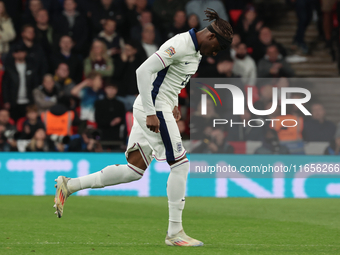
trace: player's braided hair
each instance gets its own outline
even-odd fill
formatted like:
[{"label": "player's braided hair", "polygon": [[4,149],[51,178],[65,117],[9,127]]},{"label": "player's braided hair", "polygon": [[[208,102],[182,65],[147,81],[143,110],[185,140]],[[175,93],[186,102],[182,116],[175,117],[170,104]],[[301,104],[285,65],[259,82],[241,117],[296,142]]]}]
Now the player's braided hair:
[{"label": "player's braided hair", "polygon": [[204,21],[210,21],[208,22],[215,21],[211,24],[216,31],[218,33],[226,39],[228,40],[232,40],[233,36],[233,30],[230,24],[230,23],[225,20],[221,19],[216,11],[210,8],[207,8],[207,10],[205,10],[205,12],[207,19],[204,19]]}]

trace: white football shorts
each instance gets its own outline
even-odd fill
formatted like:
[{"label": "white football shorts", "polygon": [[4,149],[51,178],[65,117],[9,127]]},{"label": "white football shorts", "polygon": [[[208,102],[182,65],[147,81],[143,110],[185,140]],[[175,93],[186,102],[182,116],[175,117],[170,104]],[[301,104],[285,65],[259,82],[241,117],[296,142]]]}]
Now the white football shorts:
[{"label": "white football shorts", "polygon": [[184,157],[186,153],[186,151],[183,146],[181,136],[175,119],[172,112],[157,111],[156,113],[160,123],[160,133],[155,133],[148,129],[146,125],[146,115],[144,111],[134,108],[133,111],[134,120],[128,143],[127,151],[125,152],[126,158],[131,151],[139,150],[147,166],[151,164],[151,162],[154,157],[157,161],[166,162],[176,161]]}]

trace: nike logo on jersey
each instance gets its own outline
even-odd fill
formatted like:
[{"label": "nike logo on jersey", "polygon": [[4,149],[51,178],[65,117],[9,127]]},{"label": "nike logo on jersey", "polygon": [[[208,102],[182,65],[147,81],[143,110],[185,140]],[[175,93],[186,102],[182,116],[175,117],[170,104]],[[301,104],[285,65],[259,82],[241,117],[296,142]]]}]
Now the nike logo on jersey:
[{"label": "nike logo on jersey", "polygon": [[186,65],[190,64],[190,62],[185,62],[185,66]]}]

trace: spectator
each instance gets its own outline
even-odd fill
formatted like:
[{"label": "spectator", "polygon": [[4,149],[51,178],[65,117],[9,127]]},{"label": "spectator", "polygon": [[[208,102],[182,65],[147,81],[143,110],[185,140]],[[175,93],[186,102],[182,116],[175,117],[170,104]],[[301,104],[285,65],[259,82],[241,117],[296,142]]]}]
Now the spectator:
[{"label": "spectator", "polygon": [[112,60],[107,53],[107,49],[105,43],[100,40],[96,40],[92,43],[92,47],[88,58],[85,59],[84,64],[84,72],[87,77],[92,71],[95,71],[99,73],[104,77],[109,77],[113,75],[114,69],[113,62]]},{"label": "spectator", "polygon": [[207,100],[207,114],[202,116],[201,111],[201,102],[198,103],[197,111],[192,115],[190,123],[190,133],[191,139],[196,140],[200,140],[206,138],[204,137],[209,137],[212,130],[212,126],[213,120],[216,119],[220,118],[220,117],[216,111],[215,108],[213,101],[209,98]]},{"label": "spectator", "polygon": [[102,147],[99,141],[100,139],[99,132],[95,130],[90,129],[86,129],[80,134],[78,134],[71,137],[71,141],[69,144],[68,152],[103,152]]},{"label": "spectator", "polygon": [[175,14],[173,19],[173,23],[172,24],[168,30],[167,35],[167,39],[169,39],[176,35],[177,34],[186,32],[189,30],[189,26],[187,24],[186,14],[184,11],[180,10],[177,10]]},{"label": "spectator", "polygon": [[5,131],[6,129],[4,125],[0,123],[0,152],[10,152],[11,150],[11,145],[8,143],[7,138],[5,135]]},{"label": "spectator", "polygon": [[0,109],[0,151],[11,151],[15,150],[16,146],[16,142],[14,138],[14,135],[16,131],[16,127],[11,124],[10,123],[10,115],[8,110],[4,109]]},{"label": "spectator", "polygon": [[[13,23],[17,34],[21,32],[20,31],[23,14],[22,4],[22,0],[2,0],[3,1],[6,7],[6,11],[7,11],[9,17],[11,17]],[[27,7],[26,9],[28,9]]]},{"label": "spectator", "polygon": [[193,28],[197,30],[200,28],[200,23],[199,18],[196,14],[192,14],[190,15],[189,15],[188,19],[188,23],[189,29]]},{"label": "spectator", "polygon": [[[42,5],[42,8],[46,9],[49,13],[54,13],[63,11],[62,10],[62,5],[61,1],[47,0],[40,0]],[[30,2],[32,2],[29,0],[24,1],[26,2],[25,7],[24,5],[25,10],[29,9]]]},{"label": "spectator", "polygon": [[37,105],[39,113],[41,113],[48,110],[57,103],[58,98],[59,94],[59,89],[55,84],[55,82],[52,75],[48,74],[44,76],[44,77],[42,85],[41,85],[33,91],[33,95],[36,106]]},{"label": "spectator", "polygon": [[[259,90],[259,100],[258,100],[253,104],[255,109],[259,110],[263,110],[270,109],[272,105],[273,99],[273,86],[270,84],[264,84],[266,85],[262,85]],[[252,118],[256,118],[260,116],[253,115]],[[268,116],[262,116],[265,118]]]},{"label": "spectator", "polygon": [[[246,108],[244,115],[240,115],[238,120],[232,120],[235,122],[241,123],[245,123],[245,128],[244,125],[237,124],[230,127],[229,130],[228,140],[231,141],[262,141],[264,136],[263,127],[252,127],[248,125],[248,121],[251,119],[251,115],[250,111]],[[257,123],[253,122],[252,125],[261,125],[261,123],[255,124]]]},{"label": "spectator", "polygon": [[340,155],[340,123],[338,123],[337,128],[334,139],[331,141],[329,146],[325,149],[324,154],[327,155]]},{"label": "spectator", "polygon": [[148,24],[147,24],[143,27],[142,38],[142,45],[146,53],[147,57],[149,57],[153,54],[158,50],[158,46],[155,43],[155,27],[150,23]]},{"label": "spectator", "polygon": [[11,111],[11,117],[16,120],[26,115],[26,106],[33,102],[32,93],[33,89],[37,86],[38,83],[37,72],[35,68],[35,63],[30,59],[26,58],[27,54],[26,48],[24,45],[16,44],[12,50],[12,56],[9,56],[7,61],[6,68],[3,79],[2,84],[4,107]]},{"label": "spectator", "polygon": [[5,5],[3,1],[0,1],[0,49],[1,59],[5,59],[5,54],[8,53],[9,49],[9,43],[15,38],[16,34],[11,18],[8,15],[6,11]]},{"label": "spectator", "polygon": [[110,19],[111,20],[115,19],[118,24],[120,24],[123,22],[123,18],[122,11],[119,5],[115,3],[118,1],[110,0],[100,0],[92,11],[91,19],[92,25],[93,35],[97,35],[102,29],[102,28],[105,24],[106,20]]},{"label": "spectator", "polygon": [[289,154],[289,152],[288,148],[282,145],[280,145],[279,141],[278,136],[275,130],[268,128],[266,131],[262,145],[262,146],[257,149],[256,148],[255,154]]},{"label": "spectator", "polygon": [[185,1],[177,0],[155,0],[154,4],[153,5],[153,10],[157,17],[156,17],[160,24],[162,24],[162,28],[166,30],[168,30],[174,20],[174,17],[178,10],[183,10],[184,8]]},{"label": "spectator", "polygon": [[[122,11],[124,19],[124,23],[122,27],[124,27],[125,28],[121,30],[121,33],[125,40],[129,39],[130,37],[131,29],[139,23],[137,17],[138,15],[136,11],[136,1],[138,0],[124,0],[124,2],[122,6]],[[142,19],[141,15],[140,18],[141,19]]]},{"label": "spectator", "polygon": [[[276,131],[280,142],[297,142],[302,141],[302,135],[304,131],[305,126],[303,118],[296,115],[293,110],[293,105],[288,105],[286,110],[288,114],[281,116],[277,116],[274,118],[278,120],[271,124]],[[285,126],[282,125],[283,121]]]},{"label": "spectator", "polygon": [[56,87],[58,88],[60,92],[60,96],[65,96],[70,97],[71,95],[71,90],[74,88],[75,84],[73,80],[69,77],[69,68],[67,64],[65,63],[60,63],[58,67],[55,71],[54,79]]},{"label": "spectator", "polygon": [[246,85],[248,86],[252,86],[256,85],[257,72],[256,67],[255,61],[247,54],[247,48],[246,44],[242,43],[237,46],[236,47],[236,55],[234,60],[233,73],[240,76],[242,78],[242,82]]},{"label": "spectator", "polygon": [[38,129],[43,129],[45,128],[43,123],[42,122],[39,117],[37,105],[30,105],[25,109],[27,110],[26,117],[27,118],[23,124],[23,130],[21,135],[21,139],[32,139],[34,135]]},{"label": "spectator", "polygon": [[220,129],[216,128],[211,131],[211,132],[208,138],[204,139],[204,142],[203,142],[197,147],[193,150],[194,153],[198,153],[219,154],[234,154],[234,148],[227,141],[225,132]]},{"label": "spectator", "polygon": [[64,0],[64,11],[60,14],[55,17],[54,22],[54,27],[57,33],[61,35],[69,35],[73,39],[74,43],[74,48],[75,52],[80,54],[85,53],[87,46],[88,32],[87,27],[86,20],[76,9],[77,5],[74,0]]},{"label": "spectator", "polygon": [[39,43],[35,42],[36,36],[34,27],[31,25],[24,25],[22,29],[21,36],[23,38],[13,45],[14,48],[17,45],[24,45],[26,49],[27,55],[28,58],[34,62],[34,67],[36,68],[38,77],[38,82],[39,84],[42,80],[43,76],[47,73],[48,69],[48,63],[45,55],[43,49]]},{"label": "spectator", "polygon": [[308,48],[306,43],[305,42],[305,33],[309,24],[313,17],[313,11],[315,7],[315,0],[296,0],[295,4],[298,21],[296,34],[294,38],[293,44],[301,50],[303,54],[307,54],[308,52]]},{"label": "spectator", "polygon": [[314,103],[311,107],[311,111],[312,115],[311,119],[306,119],[305,124],[306,122],[305,127],[303,131],[303,136],[304,140],[308,142],[315,141],[320,141],[329,142],[333,140],[336,132],[336,128],[335,124],[330,121],[326,120],[326,115],[324,107],[319,103]]},{"label": "spectator", "polygon": [[97,101],[95,104],[95,119],[99,129],[102,131],[102,140],[107,141],[116,141],[121,140],[121,131],[120,133],[121,128],[124,123],[125,115],[125,111],[124,104],[117,100],[116,97],[118,90],[117,85],[110,83],[105,86],[105,95],[106,93],[105,99]]},{"label": "spectator", "polygon": [[96,101],[104,98],[104,94],[102,90],[102,78],[100,73],[95,72],[91,72],[88,76],[88,78],[79,84],[74,87],[71,91],[72,95],[80,98],[81,102],[80,103],[81,110],[80,111],[80,119],[82,122],[80,127],[84,129],[87,125],[87,121],[95,122],[95,103]]},{"label": "spectator", "polygon": [[[137,24],[133,27],[132,28],[130,32],[130,38],[133,40],[138,41],[142,41],[142,37],[143,31],[145,26],[153,22],[153,19],[152,12],[148,10],[146,10],[142,12],[139,19],[139,23]],[[155,27],[154,31],[156,44],[160,44],[161,42],[161,36],[158,30]]]},{"label": "spectator", "polygon": [[204,0],[190,0],[186,5],[186,7],[185,7],[187,15],[196,14],[201,22],[200,25],[200,30],[206,27],[211,23],[208,21],[204,21],[206,18],[204,11],[208,8],[215,9],[213,10],[218,10],[219,17],[224,20],[229,21],[225,8],[221,0],[208,0],[210,1]]},{"label": "spectator", "polygon": [[232,58],[228,57],[224,57],[219,59],[216,66],[214,65],[210,66],[210,68],[206,68],[200,72],[200,76],[205,77],[228,78],[236,78],[240,77],[236,75],[233,71],[234,65],[234,61]]},{"label": "spectator", "polygon": [[43,50],[44,50],[45,55],[49,61],[50,68],[51,66],[51,55],[53,51],[54,47],[55,49],[57,44],[58,39],[56,34],[53,28],[49,23],[49,15],[46,9],[40,9],[35,17],[36,23],[36,39],[40,44],[41,45]]},{"label": "spectator", "polygon": [[235,34],[234,33],[233,38],[230,50],[230,56],[233,58],[235,58],[236,54],[236,50],[237,46],[241,43],[241,38],[239,34]]},{"label": "spectator", "polygon": [[118,100],[124,103],[125,109],[128,111],[132,111],[132,107],[137,95],[139,94],[137,86],[136,74],[135,73],[137,68],[143,63],[146,58],[146,56],[143,50],[138,52],[138,43],[134,42],[135,41],[131,41],[126,43],[119,59],[117,59],[116,64],[117,68],[115,78],[123,85],[119,89],[119,96],[116,96]]},{"label": "spectator", "polygon": [[16,129],[11,123],[10,125],[10,114],[8,110],[6,109],[0,109],[0,124],[4,126],[5,128],[5,130],[10,130],[12,131]]},{"label": "spectator", "polygon": [[59,42],[60,51],[56,52],[53,56],[52,58],[53,64],[53,68],[55,71],[58,67],[60,63],[65,63],[67,64],[69,68],[70,76],[74,81],[78,83],[82,80],[82,76],[83,68],[82,62],[73,52],[72,54],[72,49],[74,45],[73,41],[71,37],[67,35],[63,36],[62,36]]},{"label": "spectator", "polygon": [[34,136],[33,138],[27,146],[26,149],[27,152],[49,152],[56,151],[54,143],[48,138],[47,139],[45,131],[43,128],[39,128],[34,134]]},{"label": "spectator", "polygon": [[338,0],[321,0],[321,7],[323,19],[323,29],[326,42],[326,47],[330,49],[332,55],[333,53],[334,55],[334,51],[332,43],[332,34],[333,26],[332,13],[333,7],[337,1]]},{"label": "spectator", "polygon": [[35,25],[35,18],[37,15],[38,11],[42,9],[43,7],[42,2],[39,0],[29,0],[28,5],[28,9],[27,7],[26,12],[23,16],[23,23],[26,24]]},{"label": "spectator", "polygon": [[286,57],[287,55],[286,49],[281,44],[277,42],[273,39],[271,30],[267,27],[263,27],[260,31],[258,38],[258,39],[253,47],[253,51],[252,56],[256,62],[256,63],[260,61],[263,57],[265,57],[268,46],[272,45],[276,45],[282,57]]},{"label": "spectator", "polygon": [[70,110],[69,100],[64,97],[58,98],[58,103],[54,105],[48,110],[41,114],[41,118],[46,128],[46,135],[53,135],[56,137],[62,137],[69,136],[73,135],[73,131],[71,127],[74,125],[76,120],[74,112]]},{"label": "spectator", "polygon": [[116,21],[111,19],[107,19],[104,24],[103,26],[104,30],[100,32],[97,38],[97,39],[101,40],[105,43],[108,50],[108,54],[112,57],[119,57],[120,51],[121,53],[121,48],[124,44],[124,40],[117,34],[116,29]]},{"label": "spectator", "polygon": [[241,40],[247,44],[245,45],[252,46],[253,46],[261,28],[263,25],[263,23],[259,18],[254,6],[250,5],[248,5],[245,11],[240,18],[237,25],[236,29],[235,29],[237,33],[241,35]]},{"label": "spectator", "polygon": [[137,15],[139,15],[143,12],[147,10],[148,10],[147,4],[148,6],[148,0],[137,0],[135,3]]},{"label": "spectator", "polygon": [[281,77],[293,77],[294,75],[294,71],[288,62],[286,62],[280,54],[276,45],[270,45],[272,46],[268,46],[266,56],[262,59],[260,61],[258,65],[258,77],[262,78]]}]

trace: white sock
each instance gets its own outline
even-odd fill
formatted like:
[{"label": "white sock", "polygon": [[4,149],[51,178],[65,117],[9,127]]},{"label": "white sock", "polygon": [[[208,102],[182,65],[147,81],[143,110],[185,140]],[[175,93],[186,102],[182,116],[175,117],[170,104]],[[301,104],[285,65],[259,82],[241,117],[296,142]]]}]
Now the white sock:
[{"label": "white sock", "polygon": [[182,212],[184,208],[185,202],[185,193],[187,177],[189,169],[189,162],[187,158],[182,160],[171,166],[171,171],[168,180],[167,187],[167,191],[169,207],[169,218],[168,235],[173,236],[183,229],[182,224]]},{"label": "white sock", "polygon": [[84,189],[91,188],[102,188],[106,186],[116,185],[122,183],[126,183],[138,180],[143,176],[144,170],[138,168],[130,164],[126,165],[114,165],[108,166],[102,170],[98,172],[92,174],[77,178],[73,178],[69,180],[67,186],[71,193]]}]

